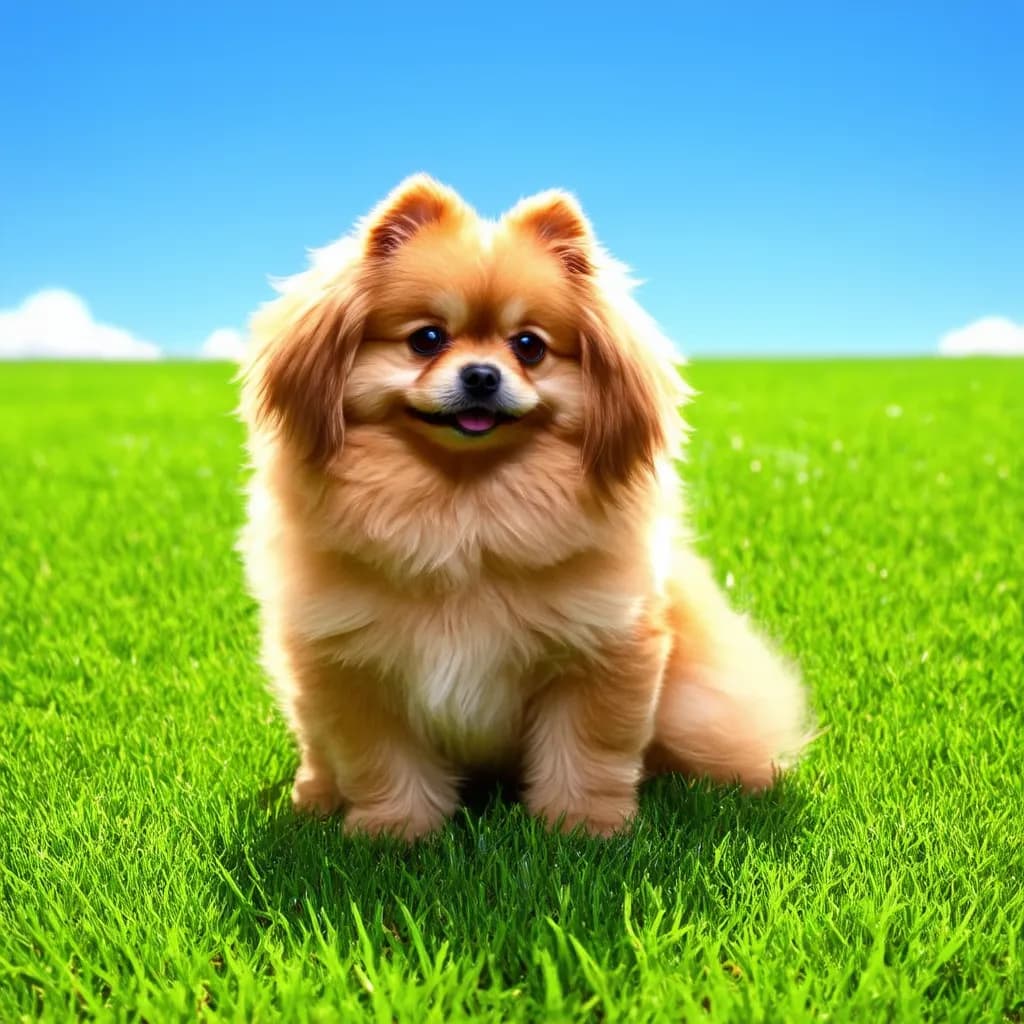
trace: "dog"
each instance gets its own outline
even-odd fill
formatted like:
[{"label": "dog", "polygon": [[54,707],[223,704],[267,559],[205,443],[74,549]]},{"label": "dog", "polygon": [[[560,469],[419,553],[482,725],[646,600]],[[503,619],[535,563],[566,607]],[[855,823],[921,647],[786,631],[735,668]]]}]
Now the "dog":
[{"label": "dog", "polygon": [[604,252],[574,197],[554,190],[521,201],[497,222],[484,220],[450,188],[420,174],[403,182],[345,238],[315,253],[307,270],[279,284],[280,295],[254,315],[240,392],[253,474],[240,546],[249,586],[261,609],[263,663],[300,750],[292,796],[295,807],[324,815],[343,810],[345,831],[413,840],[438,830],[457,807],[459,781],[474,769],[516,773],[527,809],[553,828],[607,836],[628,828],[636,815],[638,784],[651,773],[677,771],[755,790],[770,786],[807,741],[805,694],[797,672],[725,600],[687,534],[675,460],[686,435],[679,409],[688,395],[671,346],[633,297],[628,271]]}]

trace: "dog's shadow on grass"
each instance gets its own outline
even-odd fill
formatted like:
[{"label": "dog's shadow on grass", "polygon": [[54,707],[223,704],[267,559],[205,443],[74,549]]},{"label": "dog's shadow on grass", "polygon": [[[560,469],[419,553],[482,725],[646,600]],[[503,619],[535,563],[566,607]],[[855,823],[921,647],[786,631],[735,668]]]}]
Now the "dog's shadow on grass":
[{"label": "dog's shadow on grass", "polygon": [[312,916],[320,915],[356,941],[355,920],[392,930],[403,921],[402,908],[434,934],[474,936],[482,943],[493,942],[496,909],[511,930],[550,918],[583,930],[608,926],[608,915],[623,904],[623,892],[657,891],[657,899],[685,905],[689,912],[711,914],[721,907],[723,891],[784,865],[795,846],[814,831],[799,783],[786,778],[769,793],[755,797],[670,776],[653,780],[643,787],[640,814],[633,832],[607,840],[549,834],[519,804],[515,784],[496,778],[475,779],[464,791],[463,807],[443,833],[415,845],[343,837],[340,818],[319,820],[295,814],[289,803],[290,780],[281,780],[238,804],[232,842],[218,854],[217,897],[241,938],[256,943],[268,927],[309,929]]}]

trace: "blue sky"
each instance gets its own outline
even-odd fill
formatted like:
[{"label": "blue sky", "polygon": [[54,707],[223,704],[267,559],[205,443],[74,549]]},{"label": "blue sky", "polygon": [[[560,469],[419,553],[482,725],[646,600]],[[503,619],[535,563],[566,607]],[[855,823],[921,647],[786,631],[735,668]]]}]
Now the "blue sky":
[{"label": "blue sky", "polygon": [[226,4],[51,4],[41,0],[0,6],[0,309],[11,309],[42,287],[63,287],[83,298],[96,317],[178,354],[193,350],[217,327],[242,327],[250,310],[271,294],[266,277],[300,270],[306,249],[336,238],[404,175],[423,169],[454,186],[483,213],[495,216],[524,194],[557,184],[578,194],[604,242],[646,281],[640,297],[685,351],[697,353],[931,352],[943,332],[988,315],[1024,320],[1024,3],[568,5]]}]

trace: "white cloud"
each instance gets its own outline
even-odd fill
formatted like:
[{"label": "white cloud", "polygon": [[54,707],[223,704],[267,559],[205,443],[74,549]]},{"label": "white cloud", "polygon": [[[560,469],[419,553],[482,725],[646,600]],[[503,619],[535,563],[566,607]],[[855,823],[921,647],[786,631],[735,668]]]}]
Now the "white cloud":
[{"label": "white cloud", "polygon": [[96,322],[85,303],[76,295],[63,289],[46,289],[29,296],[14,310],[0,310],[0,359],[83,359],[148,360],[160,358],[161,352],[155,344],[139,339],[124,329]]},{"label": "white cloud", "polygon": [[233,328],[221,328],[213,331],[207,338],[200,349],[200,357],[206,359],[239,362],[243,359],[246,349],[245,336],[239,331]]},{"label": "white cloud", "polygon": [[1019,325],[1003,317],[992,316],[982,318],[966,326],[950,332],[943,336],[939,343],[939,354],[945,356],[966,356],[977,355],[1000,356],[1024,356],[1024,325]]}]

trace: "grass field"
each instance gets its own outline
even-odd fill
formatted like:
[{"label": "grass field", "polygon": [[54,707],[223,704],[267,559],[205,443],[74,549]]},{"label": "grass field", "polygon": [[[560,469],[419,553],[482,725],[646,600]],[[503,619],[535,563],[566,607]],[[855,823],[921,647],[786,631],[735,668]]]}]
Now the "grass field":
[{"label": "grass field", "polygon": [[1024,361],[698,364],[688,478],[701,545],[732,592],[803,664],[825,732],[793,778],[762,800],[667,778],[646,786],[635,834],[605,843],[548,836],[503,793],[484,786],[440,838],[412,849],[342,839],[338,826],[295,819],[286,796],[296,757],[254,664],[256,618],[231,547],[240,518],[241,451],[228,368],[220,365],[82,366],[0,365],[0,1020],[36,1019],[447,1021],[461,1020],[1024,1021]]}]

